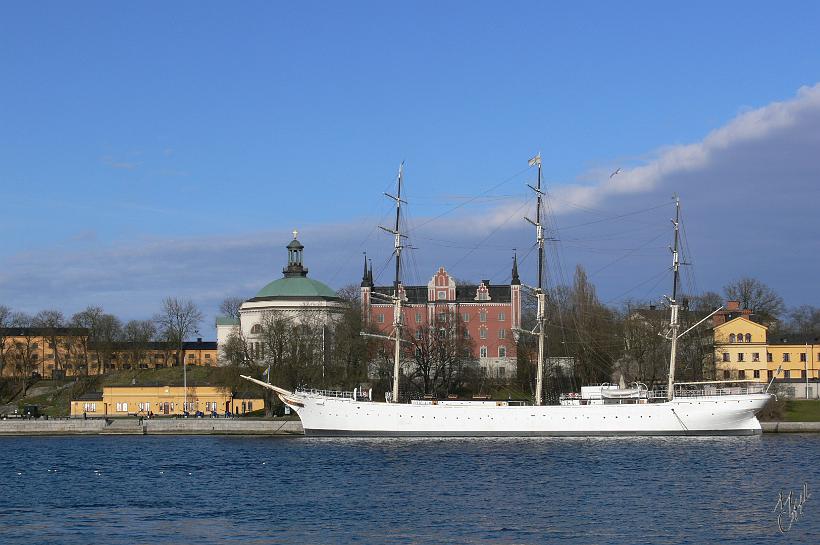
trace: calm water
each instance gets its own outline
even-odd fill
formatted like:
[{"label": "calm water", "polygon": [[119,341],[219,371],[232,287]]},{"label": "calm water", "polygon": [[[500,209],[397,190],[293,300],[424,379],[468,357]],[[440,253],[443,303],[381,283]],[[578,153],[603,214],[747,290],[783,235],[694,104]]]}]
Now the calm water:
[{"label": "calm water", "polygon": [[[769,435],[749,438],[578,439],[355,439],[199,437],[96,437],[0,438],[0,544],[10,544],[327,543],[652,543],[820,543],[820,435]],[[778,533],[772,512],[780,489],[798,490],[805,481],[816,494],[805,503],[805,514],[784,537]]]}]

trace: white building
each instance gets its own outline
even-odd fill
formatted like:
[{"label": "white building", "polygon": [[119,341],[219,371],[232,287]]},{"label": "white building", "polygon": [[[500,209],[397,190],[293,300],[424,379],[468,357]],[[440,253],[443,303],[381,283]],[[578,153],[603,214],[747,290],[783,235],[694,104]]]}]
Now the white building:
[{"label": "white building", "polygon": [[348,306],[330,287],[319,281],[307,278],[308,269],[303,266],[303,253],[304,247],[297,239],[294,230],[294,238],[287,247],[288,255],[287,265],[283,270],[283,277],[268,283],[252,298],[243,303],[239,312],[239,319],[228,317],[217,318],[216,327],[220,358],[222,358],[222,348],[232,334],[240,331],[252,351],[260,345],[261,324],[266,312],[284,312],[296,322],[307,322],[326,326],[335,321]]}]

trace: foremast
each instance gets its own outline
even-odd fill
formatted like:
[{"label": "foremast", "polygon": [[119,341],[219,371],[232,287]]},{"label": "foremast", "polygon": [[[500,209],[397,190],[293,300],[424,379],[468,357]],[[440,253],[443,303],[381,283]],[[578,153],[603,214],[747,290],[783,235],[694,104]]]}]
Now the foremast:
[{"label": "foremast", "polygon": [[394,235],[394,245],[395,267],[394,288],[392,297],[393,309],[393,326],[392,339],[394,343],[394,363],[391,402],[399,403],[399,387],[401,344],[403,326],[401,284],[401,252],[403,248],[402,238],[406,236],[401,233],[400,228],[402,199],[401,194],[403,178],[403,161],[399,167],[397,179],[397,192],[395,196],[385,193],[386,196],[394,200],[396,204],[396,210],[394,228],[390,229],[385,227],[380,228]]},{"label": "foremast", "polygon": [[542,176],[542,166],[540,152],[529,161],[529,166],[537,166],[537,181],[535,187],[528,185],[536,193],[536,217],[534,221],[528,218],[524,218],[536,227],[536,236],[538,248],[538,261],[537,284],[534,290],[537,300],[537,307],[536,326],[538,330],[538,356],[536,376],[536,388],[534,401],[535,405],[543,405],[543,376],[544,372],[546,324],[545,313],[545,296],[543,282],[544,270],[544,248],[545,240],[543,226],[541,222],[543,201],[543,192],[541,188]]},{"label": "foremast", "polygon": [[680,265],[679,254],[679,240],[680,200],[676,195],[675,200],[676,213],[675,218],[672,222],[674,226],[674,241],[671,249],[673,260],[673,285],[672,294],[669,299],[670,309],[670,329],[669,336],[671,341],[669,370],[667,390],[667,399],[671,401],[674,396],[674,383],[679,325],[678,314],[679,307],[677,299],[677,295],[679,280],[679,269]]}]

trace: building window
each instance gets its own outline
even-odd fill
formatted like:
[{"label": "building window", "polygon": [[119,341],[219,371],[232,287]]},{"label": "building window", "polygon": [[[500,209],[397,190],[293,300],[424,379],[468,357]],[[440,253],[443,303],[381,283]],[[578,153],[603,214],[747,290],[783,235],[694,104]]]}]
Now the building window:
[{"label": "building window", "polygon": [[83,408],[84,412],[96,412],[96,403],[84,403]]},{"label": "building window", "polygon": [[262,332],[262,328],[260,324],[254,324],[251,328],[251,334],[258,334]]},{"label": "building window", "polygon": [[506,347],[502,346],[501,345],[498,349],[498,357],[501,358],[505,358],[507,354],[506,353]]},{"label": "building window", "polygon": [[248,413],[253,411],[253,406],[252,401],[248,401],[247,406]]},{"label": "building window", "polygon": [[501,321],[505,321],[505,313],[503,312],[499,312],[498,316],[498,320]]},{"label": "building window", "polygon": [[728,370],[724,370],[723,376],[724,374],[724,379],[730,379],[730,371]]},{"label": "building window", "polygon": [[751,341],[751,334],[747,333],[746,335],[745,333],[745,341],[746,343],[750,343]]},{"label": "building window", "polygon": [[752,353],[752,361],[754,362],[758,362],[760,361],[759,354],[760,353]]},{"label": "building window", "polygon": [[785,362],[790,362],[790,354],[788,353],[783,353],[782,357],[782,361]]},{"label": "building window", "polygon": [[773,377],[773,372],[772,370],[768,370],[767,373],[767,380],[771,380]]},{"label": "building window", "polygon": [[735,343],[736,341],[736,337],[734,333],[733,333],[729,335],[729,343]]},{"label": "building window", "polygon": [[789,370],[785,370],[783,373],[784,375],[784,379],[790,379],[790,372]]},{"label": "building window", "polygon": [[487,374],[487,368],[486,366],[482,366],[481,369],[481,376],[486,376]]},{"label": "building window", "polygon": [[481,359],[482,358],[486,358],[487,356],[487,347],[485,346],[481,346],[479,351]]},{"label": "building window", "polygon": [[465,322],[469,322],[470,317],[469,313],[465,313],[462,313],[462,321]]},{"label": "building window", "polygon": [[806,362],[807,360],[807,355],[804,351],[804,353],[800,353],[800,362]]},{"label": "building window", "polygon": [[727,351],[722,354],[722,358],[723,362],[730,362],[730,355]]},{"label": "building window", "polygon": [[505,377],[506,373],[506,368],[502,366],[501,365],[498,369],[498,376],[501,377]]},{"label": "building window", "polygon": [[416,332],[415,336],[417,340],[421,340],[422,338],[422,331],[420,328],[416,330]]},{"label": "building window", "polygon": [[189,360],[193,360],[195,359],[195,355],[193,354],[189,354],[188,357]]},{"label": "building window", "polygon": [[463,336],[465,339],[469,339],[470,337],[469,331],[465,329],[463,332]]},{"label": "building window", "polygon": [[480,338],[483,339],[487,339],[487,329],[485,328],[481,328],[480,331]]},{"label": "building window", "polygon": [[498,334],[498,338],[501,339],[505,339],[506,337],[506,330],[502,328],[502,329],[499,330]]},{"label": "building window", "polygon": [[127,412],[128,410],[128,403],[123,403],[117,402],[116,405],[116,411],[119,412]]},{"label": "building window", "polygon": [[384,323],[384,320],[385,322],[384,314],[377,314],[377,322],[380,323]]},{"label": "building window", "polygon": [[741,380],[746,378],[745,371],[746,370],[739,370],[738,374],[738,378],[741,379]]},{"label": "building window", "polygon": [[437,299],[441,300],[445,300],[447,298],[447,294],[446,291],[438,291],[437,295]]},{"label": "building window", "polygon": [[487,320],[487,314],[486,310],[481,310],[479,315],[481,323],[482,322],[486,322]]},{"label": "building window", "polygon": [[801,370],[801,377],[802,379],[806,379],[807,378],[806,374],[806,370]]},{"label": "building window", "polygon": [[760,370],[754,370],[753,374],[753,378],[755,378],[759,379],[760,377]]},{"label": "building window", "polygon": [[210,360],[211,358],[211,354],[205,354],[205,359]]},{"label": "building window", "polygon": [[767,362],[771,362],[773,361],[773,357],[772,353],[767,352]]},{"label": "building window", "polygon": [[737,361],[739,362],[743,362],[744,360],[744,353],[738,353],[737,357]]},{"label": "building window", "polygon": [[416,312],[415,315],[415,321],[417,324],[421,323],[421,321],[422,317],[420,312]]},{"label": "building window", "polygon": [[422,356],[422,350],[420,347],[416,347],[414,352],[415,356],[416,357],[418,358]]},{"label": "building window", "polygon": [[437,316],[437,320],[440,322],[446,322],[447,317],[446,313],[442,312],[439,312]]}]

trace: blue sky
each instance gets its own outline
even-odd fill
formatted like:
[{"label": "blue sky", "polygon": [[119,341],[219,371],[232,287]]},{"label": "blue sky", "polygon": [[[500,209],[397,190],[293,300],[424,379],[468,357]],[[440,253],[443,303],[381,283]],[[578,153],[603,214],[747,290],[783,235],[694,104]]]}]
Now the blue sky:
[{"label": "blue sky", "polygon": [[[697,288],[717,290],[742,274],[759,277],[785,296],[788,305],[820,304],[812,270],[816,270],[820,161],[812,150],[820,124],[814,86],[820,79],[820,10],[815,3],[695,2],[672,5],[658,3],[436,2],[393,5],[389,3],[24,2],[3,4],[0,20],[0,176],[3,243],[0,258],[0,303],[29,312],[52,306],[70,313],[96,303],[127,318],[149,316],[166,294],[192,297],[210,314],[223,295],[250,295],[279,274],[291,228],[300,228],[311,275],[335,287],[358,281],[362,250],[369,250],[379,270],[391,243],[371,229],[390,209],[380,192],[390,188],[399,161],[406,160],[410,227],[462,206],[417,230],[410,280],[424,283],[440,264],[464,278],[504,280],[512,247],[527,249],[533,235],[518,219],[532,173],[525,170],[527,158],[540,149],[559,227],[598,222],[559,234],[554,281],[570,275],[576,262],[600,273],[594,278],[604,300],[660,297],[663,287],[626,290],[667,265],[666,238],[651,239],[666,229],[671,207],[660,207],[674,191],[683,196]],[[707,160],[681,166],[681,151],[705,142]],[[621,190],[607,190],[608,172],[624,167]],[[778,104],[787,104],[789,122],[774,120]],[[644,213],[606,222],[597,221],[655,207]],[[723,139],[708,145],[709,134],[723,130]]]}]

